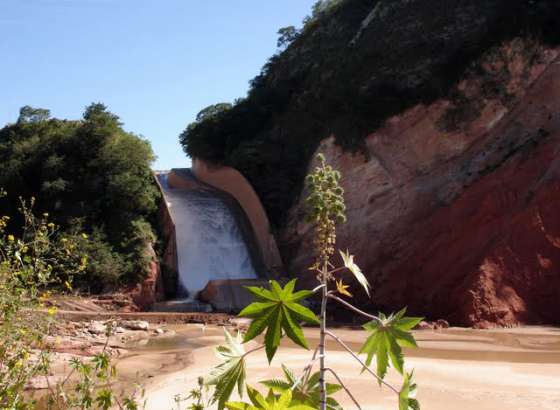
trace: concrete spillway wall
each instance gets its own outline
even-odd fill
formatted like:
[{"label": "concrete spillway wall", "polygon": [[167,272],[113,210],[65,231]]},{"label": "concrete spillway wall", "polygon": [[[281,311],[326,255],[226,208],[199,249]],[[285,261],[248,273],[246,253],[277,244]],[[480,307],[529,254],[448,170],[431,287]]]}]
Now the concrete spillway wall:
[{"label": "concrete spillway wall", "polygon": [[230,167],[215,165],[201,159],[195,158],[193,161],[192,171],[197,179],[222,191],[230,194],[239,204],[247,216],[250,222],[256,238],[264,263],[269,271],[274,272],[281,272],[283,268],[281,256],[274,237],[271,231],[270,224],[266,213],[259,198],[251,185],[243,175],[235,169]]},{"label": "concrete spillway wall", "polygon": [[268,276],[268,268],[263,260],[262,253],[251,224],[243,209],[233,196],[198,180],[189,169],[175,169],[165,173],[156,173],[156,178],[164,196],[161,213],[167,233],[167,249],[164,256],[164,262],[175,269],[178,273],[180,286],[178,296],[187,294],[193,298],[206,286],[209,281],[251,279]]}]

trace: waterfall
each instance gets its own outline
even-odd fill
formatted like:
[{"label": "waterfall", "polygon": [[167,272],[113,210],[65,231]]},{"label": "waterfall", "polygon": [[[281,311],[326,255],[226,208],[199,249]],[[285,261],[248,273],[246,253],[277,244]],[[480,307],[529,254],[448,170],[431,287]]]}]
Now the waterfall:
[{"label": "waterfall", "polygon": [[167,179],[167,174],[159,174],[159,180],[175,226],[178,261],[178,272],[180,285],[187,290],[190,297],[195,297],[197,293],[205,287],[209,280],[226,279],[253,279],[257,277],[248,249],[236,220],[231,210],[221,197],[209,188],[188,190],[170,188]]}]

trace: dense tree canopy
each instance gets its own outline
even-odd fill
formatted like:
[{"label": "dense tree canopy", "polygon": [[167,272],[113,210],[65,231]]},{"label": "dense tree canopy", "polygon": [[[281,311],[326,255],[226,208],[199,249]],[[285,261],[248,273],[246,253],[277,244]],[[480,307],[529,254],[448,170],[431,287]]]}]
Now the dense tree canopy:
[{"label": "dense tree canopy", "polygon": [[91,239],[88,245],[93,258],[85,281],[100,290],[100,284],[113,284],[137,280],[143,276],[146,268],[146,241],[152,237],[151,223],[156,210],[159,193],[154,183],[150,167],[154,156],[149,142],[131,133],[124,131],[118,117],[107,110],[103,104],[97,103],[87,107],[82,120],[74,121],[50,119],[48,110],[23,107],[16,123],[5,126],[0,132],[0,184],[8,193],[8,198],[0,204],[2,214],[16,215],[20,198],[36,198],[36,212],[48,212],[67,232],[86,232]]},{"label": "dense tree canopy", "polygon": [[490,0],[470,5],[460,0],[431,1],[429,8],[424,7],[422,1],[318,0],[314,5],[309,16],[304,19],[302,28],[286,27],[279,31],[280,52],[273,55],[252,81],[246,98],[237,101],[232,107],[191,123],[180,136],[180,141],[188,155],[232,166],[246,176],[256,190],[274,226],[281,227],[294,200],[299,196],[309,160],[322,139],[332,136],[343,149],[352,152],[363,151],[365,137],[377,129],[385,120],[418,104],[429,104],[439,98],[447,97],[467,69],[471,69],[481,56],[509,39],[517,37],[537,37],[542,43],[559,44],[560,30],[554,19],[560,9],[558,1]]},{"label": "dense tree canopy", "polygon": [[299,33],[297,29],[293,26],[286,26],[288,27],[283,27],[279,29],[277,33],[278,33],[279,36],[277,42],[277,47],[280,48],[286,47],[288,45],[297,38],[297,37]]}]

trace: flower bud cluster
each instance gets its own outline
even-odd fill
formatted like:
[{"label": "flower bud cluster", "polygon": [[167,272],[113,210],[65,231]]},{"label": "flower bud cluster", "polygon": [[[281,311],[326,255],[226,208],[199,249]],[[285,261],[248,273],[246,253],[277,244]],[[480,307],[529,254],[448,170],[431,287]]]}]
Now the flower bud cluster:
[{"label": "flower bud cluster", "polygon": [[321,153],[316,156],[319,164],[315,169],[306,179],[306,186],[309,192],[306,202],[308,212],[306,218],[308,222],[315,224],[315,230],[314,245],[316,258],[314,268],[319,269],[327,264],[335,250],[336,234],[336,222],[346,222],[344,198],[343,197],[344,190],[339,184],[341,174],[330,166],[326,164],[325,158]]}]

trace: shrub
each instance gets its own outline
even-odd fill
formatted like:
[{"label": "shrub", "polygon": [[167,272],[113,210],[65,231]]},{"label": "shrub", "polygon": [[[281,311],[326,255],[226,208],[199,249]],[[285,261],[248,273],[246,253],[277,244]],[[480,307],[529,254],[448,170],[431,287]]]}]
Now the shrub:
[{"label": "shrub", "polygon": [[[33,201],[29,204],[22,202],[20,208],[24,223],[19,235],[6,232],[9,217],[0,216],[0,341],[0,408],[15,410],[34,409],[38,407],[56,410],[78,409],[82,410],[93,409],[106,410],[115,406],[120,409],[135,410],[140,407],[133,396],[119,396],[113,392],[110,384],[117,374],[105,349],[87,362],[75,359],[70,363],[72,370],[61,382],[54,385],[49,384],[46,395],[38,402],[26,388],[30,380],[37,377],[48,377],[50,370],[49,346],[44,339],[55,322],[56,310],[45,305],[51,290],[71,290],[72,278],[83,275],[86,270],[88,258],[81,245],[87,243],[87,236],[82,236],[80,241],[76,241],[77,236],[63,234],[54,223],[50,222],[48,214],[37,217],[32,213]],[[72,373],[77,377],[70,380]],[[0,197],[6,195],[0,191]]]},{"label": "shrub", "polygon": [[48,214],[37,219],[26,204],[22,202],[21,207],[24,224],[20,235],[6,233],[8,219],[7,215],[0,218],[0,310],[1,314],[0,335],[0,402],[0,408],[19,409],[32,408],[33,402],[26,401],[23,391],[29,379],[40,374],[45,370],[43,364],[44,358],[32,358],[32,348],[43,348],[43,338],[52,322],[53,310],[47,315],[37,314],[36,310],[42,307],[42,302],[48,289],[63,284],[69,287],[72,276],[84,271],[86,260],[83,254],[77,253],[76,243],[64,237],[59,237],[55,226],[47,220]]},{"label": "shrub", "polygon": [[[296,279],[283,286],[272,280],[268,289],[257,287],[247,287],[255,298],[255,302],[246,307],[238,316],[252,318],[251,323],[245,334],[232,335],[226,330],[226,344],[217,348],[216,353],[223,362],[217,366],[205,384],[214,388],[210,403],[218,405],[218,409],[243,410],[287,409],[310,410],[342,409],[332,395],[341,390],[347,393],[357,409],[361,406],[335,370],[327,365],[328,354],[325,348],[326,337],[331,338],[382,386],[387,387],[395,393],[399,410],[419,410],[419,404],[415,397],[416,384],[413,380],[413,373],[405,368],[402,347],[417,347],[411,331],[422,319],[404,316],[406,309],[387,316],[383,314],[373,315],[357,308],[344,299],[352,296],[339,274],[344,271],[350,272],[369,296],[371,291],[369,283],[349,252],[339,251],[343,264],[336,268],[334,261],[336,238],[336,222],[345,222],[343,191],[339,185],[340,173],[325,163],[324,157],[319,155],[320,164],[306,179],[310,194],[307,199],[308,209],[308,221],[315,226],[314,242],[316,259],[310,270],[316,274],[318,286],[311,290],[295,290]],[[302,372],[298,375],[283,365],[284,379],[261,381],[262,385],[269,390],[265,397],[253,387],[246,385],[246,356],[264,349],[270,364],[285,336],[304,349],[310,349],[301,326],[301,322],[319,325],[319,344]],[[327,305],[330,300],[355,313],[364,317],[369,321],[362,327],[369,334],[358,354],[354,353],[346,343],[327,327]],[[402,387],[398,389],[384,380],[390,365],[403,377]],[[314,295],[320,295],[321,311],[318,317],[301,302]],[[247,351],[244,344],[264,333],[264,344]],[[246,390],[250,402],[231,402],[230,398],[236,388],[241,398]],[[203,400],[198,400],[191,408],[204,409]],[[327,383],[327,374],[333,377],[336,383]],[[370,367],[375,357],[375,370]],[[317,363],[318,371],[312,372]]]}]

